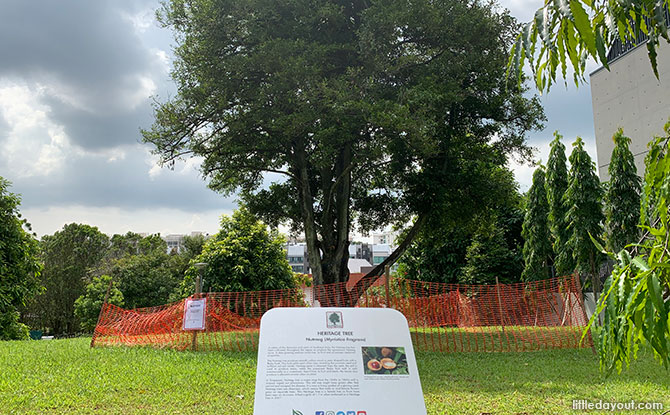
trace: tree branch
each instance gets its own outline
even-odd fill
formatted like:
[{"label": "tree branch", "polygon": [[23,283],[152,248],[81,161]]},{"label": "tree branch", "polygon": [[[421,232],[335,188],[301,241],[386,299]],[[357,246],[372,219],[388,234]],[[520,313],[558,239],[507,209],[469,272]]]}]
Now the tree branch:
[{"label": "tree branch", "polygon": [[409,232],[398,247],[381,263],[375,267],[356,283],[354,287],[349,292],[349,305],[353,306],[368,288],[373,285],[382,274],[387,265],[392,265],[407,249],[416,237],[427,221],[428,215],[427,213],[421,213],[417,218]]}]

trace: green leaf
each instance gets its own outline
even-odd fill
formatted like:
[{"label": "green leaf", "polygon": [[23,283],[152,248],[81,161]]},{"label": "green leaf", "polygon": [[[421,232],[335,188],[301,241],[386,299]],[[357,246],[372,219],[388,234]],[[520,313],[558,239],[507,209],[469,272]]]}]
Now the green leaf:
[{"label": "green leaf", "polygon": [[565,0],[554,0],[554,3],[555,7],[560,13],[564,18],[571,20],[573,19],[571,10],[569,2]]},{"label": "green leaf", "polygon": [[648,55],[652,68],[653,71],[657,79],[659,79],[659,76],[657,64],[657,53],[654,42],[650,39],[647,43],[646,45],[648,50]]},{"label": "green leaf", "polygon": [[596,247],[600,252],[605,254],[609,254],[610,253],[606,250],[605,249],[600,242],[596,240],[590,232],[589,231],[589,236],[591,240]]},{"label": "green leaf", "polygon": [[650,270],[649,266],[645,260],[644,261],[644,257],[638,256],[631,260],[633,264],[639,269],[643,271],[648,271]]},{"label": "green leaf", "polygon": [[565,47],[575,72],[579,71],[579,61],[577,49],[578,43],[576,36],[575,29],[573,22],[569,20],[563,20],[563,28],[566,42]]},{"label": "green leaf", "polygon": [[588,15],[582,6],[581,2],[578,0],[570,0],[570,8],[573,14],[575,26],[580,34],[583,41],[592,56],[597,56],[595,35],[594,35]]},{"label": "green leaf", "polygon": [[660,311],[665,309],[663,298],[663,294],[658,276],[653,272],[648,274],[647,279],[647,284],[649,288],[649,292],[653,303],[656,309]]},{"label": "green leaf", "polygon": [[598,56],[600,61],[606,69],[609,69],[607,58],[607,54],[605,44],[606,43],[603,34],[604,30],[601,26],[596,31],[596,48],[598,52]]},{"label": "green leaf", "polygon": [[[539,35],[544,44],[548,44],[550,42],[548,24],[547,25],[548,10],[546,6],[545,7],[538,9],[535,14],[534,19],[535,26],[537,29]],[[524,33],[529,33],[528,29],[529,25],[524,26]],[[524,46],[529,49],[528,45]]]}]

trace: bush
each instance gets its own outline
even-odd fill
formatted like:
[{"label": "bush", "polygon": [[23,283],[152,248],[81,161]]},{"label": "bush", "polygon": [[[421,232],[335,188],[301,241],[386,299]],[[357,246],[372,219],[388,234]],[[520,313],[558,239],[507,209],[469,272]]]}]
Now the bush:
[{"label": "bush", "polygon": [[[98,277],[94,277],[92,282],[86,286],[85,294],[79,297],[75,302],[75,308],[74,313],[79,318],[81,329],[86,332],[91,332],[95,329],[98,319],[110,281],[112,281],[112,277],[108,275],[103,275]],[[113,282],[108,300],[108,303],[123,307],[123,295],[118,288],[118,283]]]}]

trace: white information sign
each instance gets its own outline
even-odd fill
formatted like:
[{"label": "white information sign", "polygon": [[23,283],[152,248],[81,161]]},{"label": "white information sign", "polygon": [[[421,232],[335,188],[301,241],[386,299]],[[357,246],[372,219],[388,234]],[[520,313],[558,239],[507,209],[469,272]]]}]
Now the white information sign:
[{"label": "white information sign", "polygon": [[407,321],[401,313],[393,309],[377,308],[275,308],[265,313],[261,320],[254,411],[254,415],[427,415]]},{"label": "white information sign", "polygon": [[186,299],[184,305],[183,326],[183,330],[205,330],[206,301],[206,297],[201,299]]}]

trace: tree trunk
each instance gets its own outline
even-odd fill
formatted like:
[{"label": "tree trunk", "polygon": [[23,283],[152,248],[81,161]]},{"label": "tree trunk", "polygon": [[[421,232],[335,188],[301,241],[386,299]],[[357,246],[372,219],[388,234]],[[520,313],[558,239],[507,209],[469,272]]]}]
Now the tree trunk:
[{"label": "tree trunk", "polygon": [[417,218],[412,227],[398,247],[381,263],[375,267],[360,280],[356,284],[348,293],[347,297],[346,306],[351,307],[355,305],[358,300],[363,294],[383,273],[387,265],[390,266],[404,253],[426,223],[428,216],[426,213],[422,213]]},{"label": "tree trunk", "polygon": [[599,276],[596,269],[594,256],[592,251],[589,258],[591,267],[591,278],[592,288],[594,296],[594,300],[597,305],[601,288],[600,287],[600,283]]},{"label": "tree trunk", "polygon": [[303,149],[298,150],[298,174],[299,196],[302,213],[308,254],[309,264],[312,270],[313,280],[314,285],[319,285],[323,284],[323,277],[316,226],[313,203],[313,196],[310,187],[310,180],[306,160],[306,155]]}]

